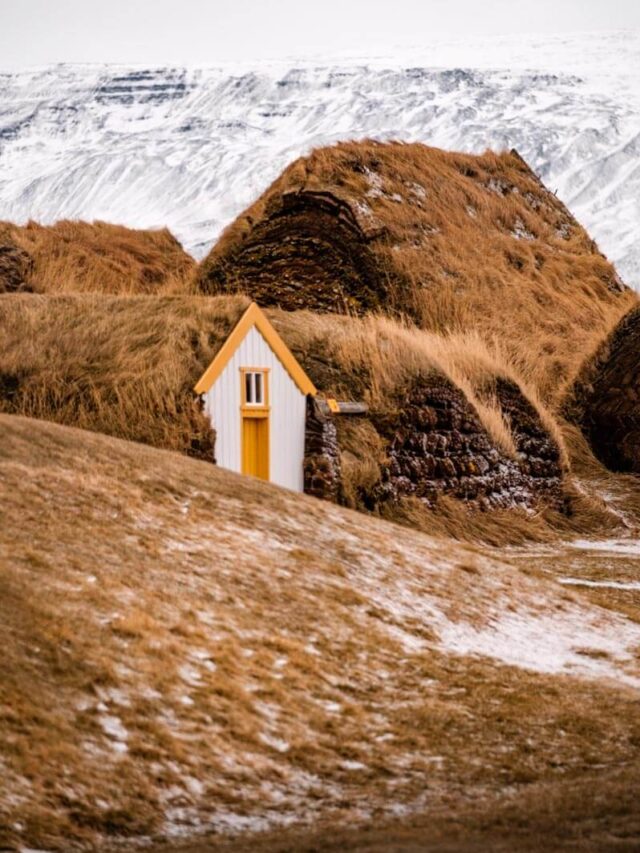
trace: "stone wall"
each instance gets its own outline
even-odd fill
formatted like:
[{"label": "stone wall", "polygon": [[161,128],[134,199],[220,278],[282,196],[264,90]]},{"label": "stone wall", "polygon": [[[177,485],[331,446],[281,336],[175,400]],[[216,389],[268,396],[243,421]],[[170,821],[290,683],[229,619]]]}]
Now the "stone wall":
[{"label": "stone wall", "polygon": [[366,230],[366,224],[358,221],[349,205],[331,192],[288,192],[276,198],[264,219],[256,223],[237,249],[219,258],[212,265],[203,265],[200,274],[200,288],[206,293],[247,293],[262,306],[276,306],[288,310],[303,309],[341,313],[360,313],[385,307],[386,286],[380,275],[377,262],[367,246],[377,233]]},{"label": "stone wall", "polygon": [[30,277],[33,271],[33,260],[25,251],[18,247],[6,229],[0,226],[0,293],[25,292],[30,292],[32,288],[29,283]]},{"label": "stone wall", "polygon": [[615,471],[640,473],[640,308],[636,308],[627,314],[591,360],[583,368],[568,395],[564,405],[564,410],[567,417],[579,425],[597,457],[609,468]]},{"label": "stone wall", "polygon": [[484,507],[526,507],[532,504],[532,491],[518,463],[497,447],[481,424],[477,414],[461,391],[443,377],[416,382],[399,402],[398,412],[387,419],[377,421],[378,430],[388,438],[389,465],[383,472],[381,494],[389,500],[411,495],[432,504],[443,494],[479,504]]},{"label": "stone wall", "polygon": [[307,405],[304,469],[304,491],[312,496],[338,503],[341,483],[340,458],[335,421],[324,401],[308,396]]},{"label": "stone wall", "polygon": [[[559,449],[543,425],[537,412],[515,384],[501,379],[494,390],[512,424],[517,453],[515,458],[499,447],[486,430],[474,408],[461,390],[443,376],[435,375],[418,379],[399,396],[393,409],[367,414],[385,452],[378,481],[358,497],[361,507],[371,510],[382,504],[412,496],[433,507],[440,496],[447,495],[484,509],[499,508],[517,508],[532,509],[542,502],[548,505],[560,505],[562,498],[562,467]],[[333,500],[342,491],[334,485],[341,472],[333,460],[337,460],[334,433],[331,431],[329,462],[323,462],[331,488],[323,488],[324,476],[316,474],[318,463],[310,467],[310,478],[316,476],[316,492],[309,487],[305,490]],[[341,451],[354,452],[355,448],[340,447]],[[318,429],[315,420],[310,419],[315,433]],[[358,448],[361,457],[366,455],[366,449]],[[314,449],[322,444],[314,438]]]},{"label": "stone wall", "polygon": [[497,378],[495,384],[495,394],[504,414],[508,418],[518,454],[518,464],[533,493],[546,497],[552,502],[559,500],[563,473],[560,448],[544,424],[535,408],[514,382],[503,378]]}]

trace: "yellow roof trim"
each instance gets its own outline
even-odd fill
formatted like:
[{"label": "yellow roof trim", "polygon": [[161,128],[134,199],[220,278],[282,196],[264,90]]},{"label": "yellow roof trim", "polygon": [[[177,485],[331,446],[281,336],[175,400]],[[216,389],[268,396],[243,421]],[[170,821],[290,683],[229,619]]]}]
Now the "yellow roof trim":
[{"label": "yellow roof trim", "polygon": [[306,395],[317,395],[317,390],[292,353],[257,304],[253,302],[247,309],[209,366],[194,387],[195,393],[202,394],[208,392],[223,370],[250,329],[255,326],[264,338],[285,368],[301,392]]}]

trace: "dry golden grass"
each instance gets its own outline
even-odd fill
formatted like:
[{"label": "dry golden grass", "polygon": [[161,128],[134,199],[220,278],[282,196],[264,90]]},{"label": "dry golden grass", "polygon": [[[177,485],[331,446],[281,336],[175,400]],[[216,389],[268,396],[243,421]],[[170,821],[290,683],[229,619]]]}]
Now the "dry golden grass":
[{"label": "dry golden grass", "polygon": [[623,286],[611,264],[555,195],[546,189],[517,153],[470,155],[447,152],[422,145],[363,141],[319,149],[291,164],[254,205],[229,226],[199,269],[201,285],[216,265],[230,263],[229,277],[233,277],[233,262],[252,230],[262,226],[286,192],[327,192],[348,205],[368,237],[367,248],[374,258],[381,287],[391,289],[383,302],[388,311],[411,314],[424,329],[442,333],[475,332],[492,345],[495,340],[546,401],[556,400],[559,387],[575,373],[584,357],[637,301],[637,295]]},{"label": "dry golden grass", "polygon": [[33,268],[28,284],[33,291],[39,293],[63,293],[86,292],[124,294],[188,292],[196,263],[168,230],[138,230],[98,221],[91,223],[87,222],[63,220],[49,227],[30,221],[25,227],[2,222],[4,229],[18,246],[32,258]]},{"label": "dry golden grass", "polygon": [[[637,850],[640,836],[640,818],[637,807],[638,766],[634,765],[600,769],[595,773],[552,783],[533,783],[498,797],[487,795],[469,798],[452,810],[451,803],[435,805],[427,812],[408,819],[374,820],[364,827],[344,828],[330,820],[308,829],[278,830],[240,839],[214,842],[216,853],[251,849],[252,853],[326,853],[349,850],[353,853],[471,853],[540,853],[563,850],[597,853],[617,853]],[[153,853],[212,853],[210,840],[204,842],[170,843],[151,846]]]},{"label": "dry golden grass", "polygon": [[[172,418],[177,432],[177,415],[187,409],[192,387],[248,303],[244,297],[140,297],[62,296],[53,298],[12,295],[0,300],[0,322],[7,332],[0,346],[0,410],[48,419],[170,449],[187,449],[187,435],[170,435]],[[271,318],[324,394],[364,398],[373,408],[384,409],[403,386],[418,375],[442,374],[460,387],[476,410],[493,440],[508,453],[515,454],[512,434],[496,400],[483,392],[500,375],[521,385],[562,447],[552,416],[496,349],[492,353],[477,335],[440,336],[415,329],[385,317],[347,318],[303,312],[288,313],[272,311]]]},{"label": "dry golden grass", "polygon": [[[450,839],[452,817],[492,803],[484,831],[490,842],[535,811],[510,804],[561,800],[569,786],[587,788],[625,768],[618,787],[637,787],[640,729],[637,711],[640,627],[609,609],[600,609],[529,566],[423,535],[163,451],[28,419],[0,416],[0,643],[0,845],[56,850],[95,849],[109,841],[207,833],[215,846],[227,835],[296,821],[350,839],[346,828],[371,822],[379,827],[400,813],[427,822],[431,813]],[[619,812],[606,813],[587,800],[582,804],[583,832],[616,832]],[[637,799],[626,799],[624,818],[637,821]],[[550,831],[543,817],[527,825]],[[553,569],[556,554],[549,548],[546,569]]]},{"label": "dry golden grass", "polygon": [[[0,296],[0,411],[54,421],[207,459],[213,459],[211,427],[193,396],[193,386],[247,305],[244,297],[63,295],[53,296],[20,294]],[[366,399],[374,414],[393,409],[402,386],[419,375],[444,375],[464,391],[497,445],[512,453],[513,431],[492,394],[492,384],[499,376],[516,382],[534,406],[561,450],[566,467],[567,453],[555,419],[530,385],[522,380],[506,355],[471,333],[443,336],[412,328],[384,317],[355,318],[273,310],[268,315],[322,392],[341,399]],[[393,519],[429,532],[500,543],[553,538],[560,531],[614,530],[619,520],[602,501],[577,493],[569,481],[566,486],[572,508],[569,516],[553,511],[535,514],[506,511],[471,513],[458,500],[440,500],[436,513],[414,500],[387,509]],[[378,434],[367,419],[341,420],[345,496],[354,507],[357,488],[374,483],[385,455]],[[595,480],[604,476],[596,465]]]},{"label": "dry golden grass", "polygon": [[[193,394],[193,386],[247,305],[244,297],[119,297],[94,294],[48,296],[17,294],[0,297],[0,324],[6,331],[0,342],[0,411],[50,420],[213,460],[211,427]],[[403,388],[418,376],[445,376],[466,395],[495,444],[509,454],[516,454],[512,429],[494,395],[492,385],[500,376],[514,381],[530,399],[564,455],[562,439],[551,415],[496,348],[492,350],[476,335],[441,336],[412,328],[385,317],[351,318],[300,312],[270,311],[270,317],[323,394],[367,401],[373,413],[392,411]],[[366,421],[341,424],[345,446],[345,491],[351,493],[377,474],[377,461],[383,462],[377,434]],[[458,534],[464,530],[465,508],[443,504],[439,521],[428,508],[411,504],[397,516],[422,528]],[[484,528],[489,538],[509,530],[514,537],[548,535],[546,520],[540,525],[527,516],[505,528],[503,516],[471,524],[474,531]]]},{"label": "dry golden grass", "polygon": [[566,460],[563,439],[554,416],[541,400],[535,388],[524,380],[517,369],[496,342],[488,345],[477,332],[439,334],[422,330],[409,323],[403,323],[381,315],[371,315],[361,320],[350,318],[345,320],[334,315],[296,312],[291,322],[287,313],[273,311],[272,315],[276,324],[287,330],[290,345],[304,358],[311,341],[322,340],[322,347],[317,350],[324,353],[334,371],[338,370],[336,385],[327,388],[327,393],[356,393],[375,409],[384,409],[401,388],[417,376],[443,375],[462,391],[477,411],[485,428],[497,445],[510,455],[516,454],[512,430],[495,396],[494,385],[497,378],[509,380],[518,385],[537,411],[546,428],[554,437]]},{"label": "dry golden grass", "polygon": [[53,296],[18,294],[0,297],[0,327],[4,328],[0,343],[0,410],[55,421],[213,460],[211,425],[202,413],[192,388],[248,303],[241,298],[225,298],[211,302],[194,297],[119,297],[94,294]]}]

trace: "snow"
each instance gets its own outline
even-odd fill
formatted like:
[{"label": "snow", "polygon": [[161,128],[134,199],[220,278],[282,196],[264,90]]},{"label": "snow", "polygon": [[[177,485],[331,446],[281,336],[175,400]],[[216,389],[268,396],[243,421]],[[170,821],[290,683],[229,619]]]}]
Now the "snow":
[{"label": "snow", "polygon": [[183,779],[185,786],[191,795],[198,797],[204,793],[204,786],[201,781],[193,777],[188,776]]},{"label": "snow", "polygon": [[590,580],[586,579],[565,577],[558,580],[562,585],[569,585],[582,586],[594,588],[602,588],[622,590],[640,590],[640,581],[633,581],[629,582],[605,580]]},{"label": "snow", "polygon": [[281,753],[287,752],[290,748],[290,746],[288,742],[282,739],[267,733],[262,733],[258,736],[264,744]]},{"label": "snow", "polygon": [[[592,679],[612,679],[640,689],[640,678],[633,675],[635,650],[640,646],[640,627],[620,614],[567,601],[553,601],[531,589],[516,594],[512,579],[499,578],[488,562],[481,573],[482,584],[476,584],[472,597],[460,601],[457,617],[450,613],[451,588],[441,597],[435,579],[448,574],[456,588],[459,584],[458,565],[444,550],[440,551],[432,541],[428,556],[404,542],[396,542],[379,554],[374,548],[358,554],[357,564],[345,565],[349,580],[380,614],[375,623],[409,655],[428,655],[431,647],[453,654],[488,657],[499,663],[539,673],[564,675]],[[320,544],[327,533],[335,528],[332,517],[335,508],[326,508],[324,520],[315,529],[316,541]],[[432,573],[428,583],[421,572],[414,573],[417,566]],[[637,542],[616,542],[614,546],[637,547]],[[380,680],[392,675],[380,669],[375,673]],[[611,547],[611,543],[589,542],[589,546]],[[362,630],[370,628],[363,617]],[[525,584],[524,578],[518,577],[518,584]],[[574,545],[585,545],[580,539]],[[341,533],[348,540],[346,529]]]},{"label": "snow", "polygon": [[112,747],[115,752],[120,753],[126,753],[128,749],[126,742],[128,739],[128,732],[121,720],[118,716],[106,714],[102,713],[98,718],[101,726],[105,734],[113,740]]},{"label": "snow", "polygon": [[[640,32],[429,41],[415,49],[397,50],[386,56],[342,57],[331,60],[210,67],[137,69],[102,65],[63,65],[1,74],[0,131],[0,219],[53,221],[62,217],[109,220],[139,227],[169,227],[196,256],[202,256],[220,233],[293,159],[316,146],[348,138],[401,138],[469,152],[515,147],[583,223],[631,284],[640,284]],[[372,176],[372,191],[382,191]]]},{"label": "snow", "polygon": [[[620,664],[634,660],[630,650],[638,635],[631,625],[627,629],[621,619],[618,632],[612,632],[610,625],[600,627],[578,610],[568,609],[559,616],[554,614],[515,612],[506,612],[496,616],[488,625],[479,628],[464,622],[459,623],[447,622],[440,625],[440,644],[444,650],[460,654],[487,656],[501,661],[506,664],[542,673],[579,675],[592,678],[614,678],[640,689],[640,678],[621,673]],[[585,649],[603,656],[585,655]]]},{"label": "snow", "polygon": [[523,222],[519,219],[517,219],[513,229],[510,234],[517,239],[522,239],[528,241],[535,240],[535,235],[527,229]]},{"label": "snow", "polygon": [[111,703],[125,707],[130,707],[131,701],[129,697],[125,691],[119,688],[112,687],[108,688],[103,688],[99,686],[94,688],[100,700],[98,707],[98,709],[103,711],[107,709],[107,705],[104,703]]},{"label": "snow", "polygon": [[358,761],[350,760],[345,760],[341,762],[341,765],[344,769],[352,771],[366,770],[367,769],[366,765]]},{"label": "snow", "polygon": [[181,678],[185,683],[193,687],[200,687],[202,679],[200,672],[193,666],[189,664],[182,665],[178,671]]},{"label": "snow", "polygon": [[258,700],[254,704],[256,710],[262,715],[268,719],[274,721],[279,717],[280,711],[278,707],[274,704]]},{"label": "snow", "polygon": [[389,635],[400,643],[406,652],[411,653],[415,653],[423,651],[427,644],[418,636],[403,629],[395,625],[385,625],[386,629]]},{"label": "snow", "polygon": [[629,556],[640,556],[640,540],[630,540],[576,540],[570,543],[571,548],[582,550],[604,552],[614,555]]}]

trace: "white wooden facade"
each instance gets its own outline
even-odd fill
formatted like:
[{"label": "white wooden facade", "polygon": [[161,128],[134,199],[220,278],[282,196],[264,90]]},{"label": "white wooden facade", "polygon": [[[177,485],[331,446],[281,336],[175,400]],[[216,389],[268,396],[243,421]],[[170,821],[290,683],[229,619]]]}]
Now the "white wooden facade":
[{"label": "white wooden facade", "polygon": [[[246,468],[243,453],[243,415],[247,407],[243,394],[244,370],[267,371],[269,423],[268,428],[268,479],[275,484],[296,491],[303,491],[303,466],[305,445],[306,393],[315,393],[315,389],[257,305],[252,305],[230,337],[231,350],[223,354],[221,364],[215,359],[196,387],[203,397],[205,410],[216,433],[215,450],[216,462],[222,467],[240,473]],[[246,323],[247,317],[258,321]]]}]

